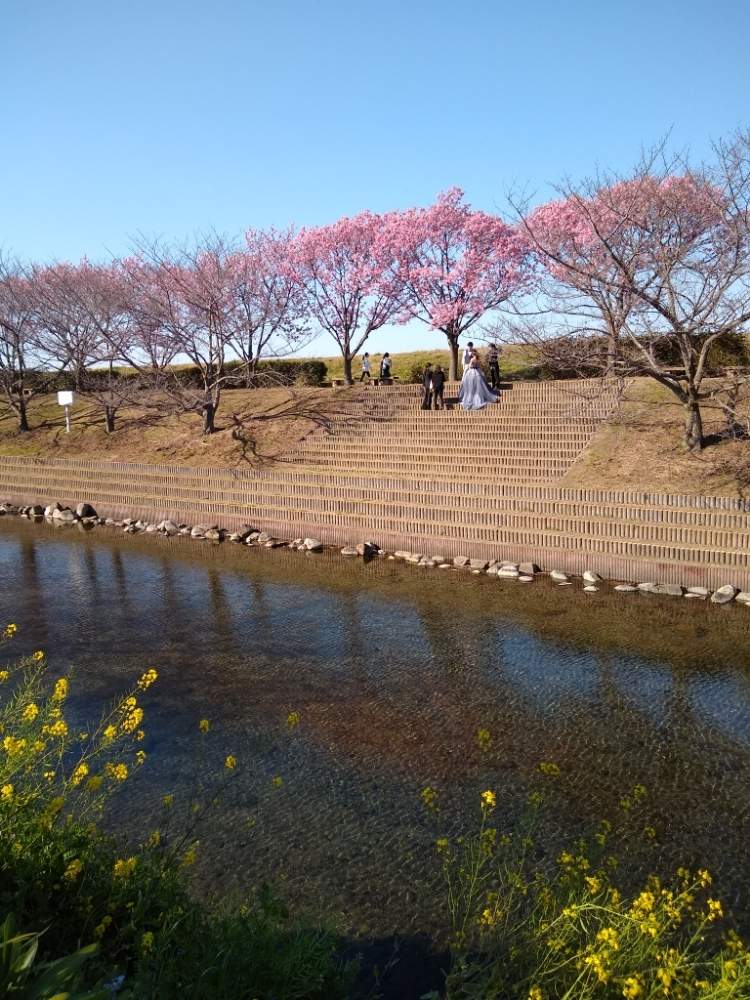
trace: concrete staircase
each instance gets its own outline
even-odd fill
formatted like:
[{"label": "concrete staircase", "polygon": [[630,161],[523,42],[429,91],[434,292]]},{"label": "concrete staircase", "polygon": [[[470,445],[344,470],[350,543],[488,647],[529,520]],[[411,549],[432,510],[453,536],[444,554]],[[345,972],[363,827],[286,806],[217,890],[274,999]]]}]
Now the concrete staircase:
[{"label": "concrete staircase", "polygon": [[[341,389],[340,413],[329,431],[317,430],[281,460],[262,468],[213,469],[0,456],[0,498],[18,502],[90,500],[100,512],[121,518],[127,514],[235,526],[248,522],[287,538],[308,534],[336,544],[371,539],[386,547],[435,554],[534,560],[544,567],[580,572],[589,567],[611,577],[718,586],[728,582],[750,590],[750,502],[728,499],[561,488],[558,480],[579,457],[595,428],[617,404],[614,386],[579,383],[516,383],[498,403],[474,414],[455,407],[442,412],[421,411],[418,386]],[[456,386],[449,386],[446,399],[455,394]]]}]

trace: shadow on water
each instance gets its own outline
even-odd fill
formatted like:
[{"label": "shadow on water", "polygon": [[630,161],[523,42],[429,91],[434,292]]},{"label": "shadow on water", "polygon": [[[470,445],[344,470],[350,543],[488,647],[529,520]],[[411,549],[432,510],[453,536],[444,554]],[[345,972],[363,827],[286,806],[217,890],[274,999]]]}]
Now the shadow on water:
[{"label": "shadow on water", "polygon": [[[433,839],[475,823],[478,789],[497,788],[499,820],[510,826],[538,776],[538,763],[554,759],[563,770],[540,840],[549,858],[574,836],[617,811],[621,795],[640,782],[649,788],[649,820],[658,830],[657,841],[628,858],[637,872],[672,869],[682,863],[705,863],[747,924],[744,891],[750,851],[746,834],[750,797],[750,609],[602,591],[593,596],[543,580],[529,584],[412,567],[384,560],[349,561],[332,554],[302,554],[98,530],[88,533],[2,517],[0,524],[0,618],[17,621],[22,645],[47,648],[57,669],[75,668],[72,710],[85,719],[150,665],[160,668],[147,708],[148,765],[116,805],[115,821],[126,836],[163,824],[162,797],[167,790],[179,798],[196,766],[197,721],[209,717],[213,727],[200,768],[217,772],[227,752],[238,756],[239,770],[204,832],[195,877],[202,892],[227,897],[270,879],[296,908],[330,918],[369,966],[384,969],[380,991],[393,997],[417,996],[439,984],[446,925]],[[419,790],[429,783],[440,791],[441,814],[430,820],[419,807]],[[492,750],[482,754],[474,737],[481,726],[492,733]],[[300,712],[301,725],[290,732],[285,721],[290,711]]]}]

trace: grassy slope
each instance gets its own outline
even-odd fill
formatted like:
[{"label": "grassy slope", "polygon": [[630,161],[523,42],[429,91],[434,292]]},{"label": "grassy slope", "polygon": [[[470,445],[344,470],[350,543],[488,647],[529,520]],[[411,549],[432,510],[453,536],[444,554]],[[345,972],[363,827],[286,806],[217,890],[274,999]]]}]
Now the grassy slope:
[{"label": "grassy slope", "polygon": [[[79,399],[72,411],[72,434],[65,435],[62,411],[53,396],[33,401],[29,410],[33,431],[23,435],[16,433],[11,415],[0,413],[0,454],[67,457],[87,456],[108,460],[200,466],[235,466],[281,455],[316,427],[326,424],[348,398],[338,391],[269,389],[252,391],[236,390],[225,393],[217,423],[219,431],[207,439],[200,435],[200,419],[195,413],[157,417],[131,408],[120,412],[116,434],[105,434],[99,410]],[[699,456],[688,456],[681,447],[682,413],[673,396],[648,379],[634,381],[616,415],[596,432],[589,448],[562,481],[562,485],[585,488],[646,490],[692,494],[750,496],[750,444],[740,441],[723,441],[709,447]],[[435,351],[394,355],[396,372],[408,374],[413,364],[428,361],[447,363],[447,352]],[[719,432],[724,422],[720,410],[706,406],[706,433]],[[512,362],[521,365],[523,358],[505,356],[503,370],[508,375]]]},{"label": "grassy slope", "polygon": [[[561,485],[597,489],[630,489],[701,495],[750,496],[750,446],[747,441],[719,440],[697,455],[688,455],[681,445],[683,421],[682,408],[674,396],[651,379],[635,379],[626,392],[618,411],[595,434],[588,448],[562,481]],[[703,409],[705,435],[719,434],[724,426],[724,415],[720,408],[707,403]]]}]

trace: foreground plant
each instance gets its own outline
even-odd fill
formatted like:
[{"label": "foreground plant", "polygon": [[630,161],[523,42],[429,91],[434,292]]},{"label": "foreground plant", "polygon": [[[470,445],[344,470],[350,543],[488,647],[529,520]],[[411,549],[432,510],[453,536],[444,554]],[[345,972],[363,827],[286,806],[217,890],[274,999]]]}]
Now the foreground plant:
[{"label": "foreground plant", "polygon": [[[158,828],[145,832],[142,845],[124,845],[102,831],[101,821],[109,798],[134,777],[145,762],[142,697],[158,677],[154,667],[146,671],[131,691],[115,702],[94,727],[78,728],[66,708],[70,686],[68,677],[49,677],[46,656],[39,650],[0,671],[0,921],[6,920],[1,973],[6,976],[5,993],[33,999],[111,996],[113,988],[122,998],[233,998],[239,996],[291,998],[344,997],[349,974],[335,954],[335,939],[327,932],[294,923],[268,888],[240,907],[211,908],[190,894],[186,870],[196,856],[195,825],[202,811],[189,804],[190,821],[166,838]],[[212,804],[223,781],[232,781],[238,760],[228,755],[211,791],[199,784],[200,800]],[[197,724],[201,744],[211,729],[206,719]],[[13,623],[5,628],[2,639],[12,641],[18,631]],[[164,796],[165,815],[171,813],[174,795]]]},{"label": "foreground plant", "polygon": [[[452,935],[453,963],[447,979],[447,1000],[585,1000],[589,998],[625,998],[629,1000],[739,1000],[750,996],[750,955],[745,944],[728,923],[723,903],[712,893],[710,872],[680,869],[666,882],[653,875],[634,891],[627,892],[614,881],[619,862],[612,852],[613,825],[605,820],[589,840],[582,839],[558,854],[552,866],[544,862],[543,845],[536,843],[535,832],[543,795],[532,792],[525,816],[512,830],[502,831],[495,825],[496,794],[489,788],[479,795],[479,827],[473,835],[455,841],[439,836],[435,846],[442,863]],[[647,792],[639,785],[620,804],[627,818]],[[557,765],[545,763],[539,769],[550,778],[560,773]],[[646,826],[645,837],[652,838],[655,831]]]}]

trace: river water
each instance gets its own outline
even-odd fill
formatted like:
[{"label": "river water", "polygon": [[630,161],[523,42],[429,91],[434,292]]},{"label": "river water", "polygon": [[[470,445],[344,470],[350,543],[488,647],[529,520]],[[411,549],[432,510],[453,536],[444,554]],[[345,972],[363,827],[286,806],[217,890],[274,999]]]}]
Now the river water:
[{"label": "river water", "polygon": [[[552,760],[561,767],[539,842],[548,854],[604,817],[617,816],[621,796],[639,782],[649,790],[641,823],[655,826],[657,840],[632,847],[631,865],[639,871],[669,870],[684,862],[707,865],[746,924],[750,784],[750,609],[641,595],[583,594],[579,585],[561,588],[544,579],[531,584],[375,561],[147,536],[126,536],[114,529],[79,530],[0,517],[0,620],[18,622],[17,650],[46,649],[54,673],[73,671],[71,712],[88,719],[152,665],[161,676],[146,698],[147,764],[124,788],[111,822],[127,836],[190,821],[186,806],[193,783],[221,770],[225,754],[234,754],[239,765],[198,837],[197,885],[224,896],[271,879],[295,908],[328,914],[350,935],[428,932],[439,937],[445,924],[433,847],[435,837],[475,825],[479,790],[497,789],[497,825],[511,827],[529,790],[539,785],[538,763]],[[439,791],[440,813],[429,817],[418,800],[427,784]],[[198,720],[209,718],[212,732],[198,752]],[[174,817],[165,819],[161,804],[164,793],[175,793]],[[491,751],[479,750],[475,735],[481,727],[492,735]],[[288,713],[299,712],[300,724],[290,731]]]}]

